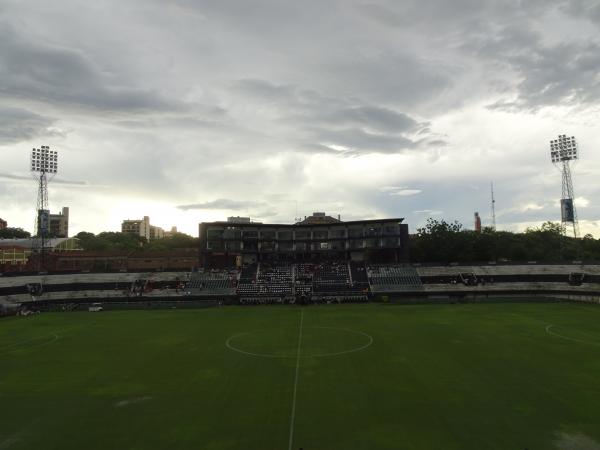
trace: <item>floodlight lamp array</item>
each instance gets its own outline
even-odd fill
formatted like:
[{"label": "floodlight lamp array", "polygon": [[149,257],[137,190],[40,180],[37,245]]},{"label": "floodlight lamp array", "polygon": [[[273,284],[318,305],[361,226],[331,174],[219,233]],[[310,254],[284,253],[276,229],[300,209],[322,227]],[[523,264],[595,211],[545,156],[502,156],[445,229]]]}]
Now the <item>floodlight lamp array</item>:
[{"label": "floodlight lamp array", "polygon": [[574,136],[568,137],[565,135],[559,135],[558,139],[550,141],[551,159],[554,164],[559,162],[578,159],[578,153],[577,144]]},{"label": "floodlight lamp array", "polygon": [[31,154],[31,171],[34,172],[49,173],[56,174],[58,167],[58,152],[49,150],[49,146],[42,146],[39,149],[33,148]]}]

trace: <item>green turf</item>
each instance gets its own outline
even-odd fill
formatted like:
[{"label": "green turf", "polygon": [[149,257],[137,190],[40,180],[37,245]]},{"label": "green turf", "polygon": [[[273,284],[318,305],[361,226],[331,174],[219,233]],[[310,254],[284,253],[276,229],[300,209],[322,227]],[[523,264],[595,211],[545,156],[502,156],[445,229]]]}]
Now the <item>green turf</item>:
[{"label": "green turf", "polygon": [[[600,311],[598,307],[567,304],[490,304],[486,305],[432,305],[410,306],[376,305],[296,307],[229,307],[199,310],[133,311],[93,313],[46,313],[34,317],[0,319],[0,449],[199,449],[288,450],[294,386],[298,362],[295,418],[292,448],[308,450],[366,449],[507,449],[600,448]],[[302,315],[302,337],[298,359],[299,327]]]}]

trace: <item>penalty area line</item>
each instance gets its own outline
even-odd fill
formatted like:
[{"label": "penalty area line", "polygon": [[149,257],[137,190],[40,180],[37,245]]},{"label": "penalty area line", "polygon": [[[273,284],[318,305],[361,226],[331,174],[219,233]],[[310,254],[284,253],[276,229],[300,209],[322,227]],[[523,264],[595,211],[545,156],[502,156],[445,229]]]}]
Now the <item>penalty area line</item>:
[{"label": "penalty area line", "polygon": [[296,361],[295,375],[293,392],[292,407],[290,423],[290,430],[289,439],[288,450],[292,450],[294,427],[297,392],[298,378],[300,362],[301,343],[302,339],[303,315],[303,309],[301,309],[298,342]]}]

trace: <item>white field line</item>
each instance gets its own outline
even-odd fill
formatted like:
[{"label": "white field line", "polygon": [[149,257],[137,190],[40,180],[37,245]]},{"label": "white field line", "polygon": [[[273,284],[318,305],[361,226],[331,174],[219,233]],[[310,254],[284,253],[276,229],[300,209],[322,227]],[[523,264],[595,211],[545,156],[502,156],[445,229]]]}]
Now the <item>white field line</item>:
[{"label": "white field line", "polygon": [[580,343],[597,346],[600,346],[600,342],[597,342],[579,339],[568,336],[563,335],[558,333],[554,331],[551,329],[555,326],[551,324],[551,325],[546,326],[545,330],[548,334],[567,340]]},{"label": "white field line", "polygon": [[[50,335],[33,338],[8,345],[0,348],[0,354],[8,353],[19,350],[25,348],[35,348],[47,345],[53,343],[59,339],[59,336],[55,333],[51,333]],[[50,337],[51,339],[43,341],[39,343],[31,345],[25,345],[34,342],[47,337]]]},{"label": "white field line", "polygon": [[293,392],[292,409],[291,414],[290,429],[288,450],[292,449],[295,418],[296,401],[297,393],[298,378],[300,362],[300,357],[302,336],[303,316],[303,309],[301,309],[301,313],[299,329],[298,345],[297,350],[296,364],[294,385]]},{"label": "white field line", "polygon": [[[307,327],[307,329],[324,329],[336,331],[342,331],[363,336],[367,339],[366,343],[360,346],[351,349],[328,353],[306,354],[300,356],[300,358],[312,358],[337,356],[349,354],[364,350],[373,344],[373,337],[365,332],[344,328],[328,327],[321,326],[317,327]],[[244,332],[230,336],[226,341],[225,346],[231,350],[243,354],[256,357],[289,359],[297,357],[297,355],[283,355],[251,352],[244,350],[235,346],[232,342],[238,338],[249,335],[251,335],[255,332]]]}]

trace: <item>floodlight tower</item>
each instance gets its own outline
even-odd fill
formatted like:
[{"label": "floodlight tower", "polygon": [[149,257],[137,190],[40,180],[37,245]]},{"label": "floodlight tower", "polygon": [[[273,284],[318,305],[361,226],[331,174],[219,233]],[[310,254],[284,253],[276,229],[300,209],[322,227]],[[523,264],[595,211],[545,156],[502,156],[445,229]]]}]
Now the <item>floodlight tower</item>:
[{"label": "floodlight tower", "polygon": [[578,147],[574,136],[568,137],[565,135],[559,135],[558,139],[550,141],[551,160],[554,165],[561,170],[562,176],[561,218],[562,225],[566,227],[566,224],[572,224],[574,238],[579,238],[579,231],[578,220],[574,200],[574,193],[570,165],[570,161],[576,161],[578,158]]},{"label": "floodlight tower", "polygon": [[38,182],[37,204],[35,229],[38,239],[36,243],[36,250],[40,253],[41,259],[41,265],[43,266],[45,247],[45,242],[48,236],[49,220],[48,195],[48,174],[51,178],[57,173],[58,167],[58,152],[50,150],[49,146],[42,146],[39,149],[33,148],[31,154],[31,173]]}]

